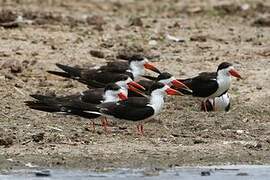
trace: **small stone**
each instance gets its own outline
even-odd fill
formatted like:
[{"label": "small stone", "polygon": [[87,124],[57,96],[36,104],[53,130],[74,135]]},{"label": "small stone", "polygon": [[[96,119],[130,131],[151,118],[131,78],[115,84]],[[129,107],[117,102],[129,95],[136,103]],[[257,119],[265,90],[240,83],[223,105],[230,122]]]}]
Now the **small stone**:
[{"label": "small stone", "polygon": [[253,149],[257,150],[262,148],[262,144],[258,142],[259,143],[255,142],[253,143],[248,143],[244,145],[245,147],[249,149]]},{"label": "small stone", "polygon": [[201,174],[201,176],[210,176],[211,175],[210,171],[202,171]]},{"label": "small stone", "polygon": [[189,38],[191,39],[189,40],[193,41],[202,42],[206,42],[207,40],[206,36],[198,35],[197,36],[195,35]]},{"label": "small stone", "polygon": [[91,50],[90,53],[93,57],[102,58],[106,57],[105,56],[103,52],[96,50]]},{"label": "small stone", "polygon": [[122,30],[123,28],[118,24],[115,25],[115,30],[118,31]]},{"label": "small stone", "polygon": [[16,83],[14,86],[18,88],[22,88],[23,86],[20,84]]},{"label": "small stone", "polygon": [[22,71],[22,67],[19,65],[13,65],[10,69],[12,73],[21,73]]},{"label": "small stone", "polygon": [[13,145],[13,139],[10,137],[2,137],[4,138],[0,138],[0,146],[9,147],[12,145]]},{"label": "small stone", "polygon": [[196,138],[198,139],[193,139],[193,143],[195,144],[199,144],[206,143],[204,140],[200,139]]},{"label": "small stone", "polygon": [[96,16],[88,17],[87,16],[86,22],[90,25],[101,26],[105,24],[106,23],[103,17],[102,16],[94,15]]},{"label": "small stone", "polygon": [[57,47],[55,45],[51,45],[51,49],[53,50],[57,50]]},{"label": "small stone", "polygon": [[270,17],[261,17],[257,19],[252,23],[253,26],[260,27],[270,27]]},{"label": "small stone", "polygon": [[258,90],[262,90],[262,86],[257,86],[256,89]]},{"label": "small stone", "polygon": [[180,137],[180,134],[172,133],[171,136],[174,137]]},{"label": "small stone", "polygon": [[32,135],[32,137],[33,141],[38,143],[39,142],[43,140],[44,138],[45,133],[43,132],[40,133]]},{"label": "small stone", "polygon": [[178,37],[172,36],[168,34],[166,36],[167,39],[175,42],[185,42],[185,39],[181,37]]},{"label": "small stone", "polygon": [[239,172],[241,173],[237,173],[236,176],[248,176],[248,173],[244,172]]},{"label": "small stone", "polygon": [[236,133],[239,134],[243,134],[245,132],[242,130],[237,130]]},{"label": "small stone", "polygon": [[150,40],[148,44],[152,46],[156,46],[157,45],[157,41],[155,40]]},{"label": "small stone", "polygon": [[18,73],[22,72],[22,67],[19,61],[17,60],[7,60],[1,65],[0,69],[7,69],[9,68],[11,73]]},{"label": "small stone", "polygon": [[39,55],[39,53],[37,52],[33,52],[30,54],[34,57]]},{"label": "small stone", "polygon": [[95,25],[93,29],[99,31],[103,31],[104,29],[102,25],[96,25],[96,27]]},{"label": "small stone", "polygon": [[142,27],[143,25],[143,23],[140,17],[135,17],[137,18],[131,18],[130,21],[130,26],[138,26]]},{"label": "small stone", "polygon": [[11,80],[15,78],[13,75],[9,74],[5,74],[5,78]]},{"label": "small stone", "polygon": [[49,170],[45,170],[43,171],[35,172],[35,176],[40,177],[47,177],[51,176],[51,174]]}]

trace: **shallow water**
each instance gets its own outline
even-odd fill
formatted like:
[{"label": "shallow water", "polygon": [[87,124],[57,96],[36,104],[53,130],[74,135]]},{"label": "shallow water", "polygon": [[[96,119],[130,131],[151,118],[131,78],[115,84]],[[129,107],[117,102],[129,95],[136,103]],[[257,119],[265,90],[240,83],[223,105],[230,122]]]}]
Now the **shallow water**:
[{"label": "shallow water", "polygon": [[50,176],[46,177],[38,177],[35,172],[40,172],[39,170],[25,169],[7,172],[2,172],[0,175],[0,180],[41,180],[65,180],[69,179],[76,180],[82,180],[86,179],[97,180],[108,180],[125,179],[129,180],[142,179],[153,180],[151,179],[159,180],[164,179],[177,180],[181,179],[190,180],[196,180],[198,179],[209,180],[270,180],[270,166],[251,165],[243,165],[239,166],[226,166],[184,167],[179,167],[166,170],[161,170],[133,169],[118,169],[105,172],[100,172],[81,170],[72,170],[54,169],[50,169],[49,172]]}]

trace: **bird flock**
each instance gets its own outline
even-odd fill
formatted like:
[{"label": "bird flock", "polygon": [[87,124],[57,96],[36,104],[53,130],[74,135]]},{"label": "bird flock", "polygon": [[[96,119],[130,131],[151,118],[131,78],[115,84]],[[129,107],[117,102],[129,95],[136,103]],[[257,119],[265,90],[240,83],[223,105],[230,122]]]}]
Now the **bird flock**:
[{"label": "bird flock", "polygon": [[[66,78],[73,79],[87,85],[88,89],[79,93],[70,95],[62,96],[34,94],[30,95],[34,100],[24,102],[29,108],[41,111],[56,113],[60,113],[78,116],[92,120],[101,117],[101,122],[106,134],[108,131],[108,119],[113,120],[122,120],[134,122],[137,126],[138,133],[143,135],[144,131],[143,124],[157,115],[161,112],[164,104],[164,95],[173,95],[177,96],[188,95],[196,97],[200,97],[203,99],[200,107],[202,111],[228,111],[230,107],[230,98],[228,93],[231,83],[231,77],[242,78],[232,64],[225,62],[220,64],[215,72],[203,72],[194,77],[185,79],[178,79],[168,72],[162,72],[146,58],[140,55],[133,55],[118,61],[110,61],[105,65],[92,69],[74,66],[70,66],[61,64],[55,64],[61,71],[47,71],[48,73]],[[150,70],[157,73],[157,77],[144,75],[146,69]],[[93,128],[95,128],[95,124],[93,120]]]}]

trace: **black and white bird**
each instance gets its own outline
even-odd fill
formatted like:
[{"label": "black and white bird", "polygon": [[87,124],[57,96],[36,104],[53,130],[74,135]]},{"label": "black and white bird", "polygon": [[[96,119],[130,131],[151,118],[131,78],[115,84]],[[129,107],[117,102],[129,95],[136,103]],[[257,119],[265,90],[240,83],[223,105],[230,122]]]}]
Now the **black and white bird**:
[{"label": "black and white bird", "polygon": [[100,108],[98,112],[104,116],[111,118],[121,119],[123,120],[130,121],[138,123],[137,127],[138,131],[142,134],[144,133],[142,123],[154,117],[160,113],[163,107],[164,103],[164,98],[165,94],[174,95],[181,95],[183,94],[178,91],[177,91],[162,83],[156,82],[151,86],[150,91],[150,96],[149,98],[143,97],[132,97],[127,99],[127,100],[116,102],[103,103],[97,106],[97,108]]},{"label": "black and white bird", "polygon": [[204,101],[202,101],[201,106],[201,111],[208,111],[206,112],[213,111],[224,111],[226,112],[230,110],[230,98],[228,94],[229,93],[226,93],[222,95],[223,96],[212,98],[214,99],[208,99],[205,101],[205,105],[204,106]]},{"label": "black and white bird", "polygon": [[[111,83],[106,86],[103,90],[103,92],[99,91],[102,89],[96,90],[91,89],[79,94],[63,96],[50,96],[35,94],[29,95],[35,99],[34,101],[26,101],[25,104],[32,109],[48,112],[55,113],[61,113],[75,115],[86,118],[91,119],[96,118],[100,116],[99,114],[89,113],[88,112],[98,111],[96,105],[103,103],[116,102],[122,100],[126,100],[127,98],[126,92],[119,86]],[[107,121],[102,121],[102,125],[103,125],[106,131]]]},{"label": "black and white bird", "polygon": [[[35,99],[34,101],[25,101],[26,105],[33,109],[49,112],[58,112],[71,113],[69,114],[75,113],[79,113],[84,111],[87,110],[87,111],[96,109],[96,105],[103,103],[112,102],[116,102],[122,100],[126,100],[127,98],[126,94],[125,93],[120,86],[111,83],[107,85],[104,89],[103,93],[99,92],[101,91],[96,91],[88,90],[82,93],[71,95],[64,96],[46,95],[35,94],[29,95]],[[81,114],[77,114],[75,115],[79,115]]]},{"label": "black and white bird", "polygon": [[[231,76],[233,76],[241,79],[240,75],[235,69],[232,65],[233,64],[226,62],[222,62],[218,67],[217,71],[215,72],[204,72],[195,77],[186,79],[178,79],[179,81],[183,83],[192,90],[192,95],[196,97],[202,97],[206,99],[204,101],[205,111],[206,109],[205,101],[210,98],[220,97],[221,96],[226,93],[229,89],[231,84]],[[185,94],[185,91],[179,89],[179,91]],[[186,93],[190,95],[190,92]],[[176,89],[178,88],[174,87],[172,87]]]},{"label": "black and white bird", "polygon": [[65,65],[59,64],[58,63],[55,65],[65,72],[55,71],[48,71],[49,73],[60,76],[74,79],[91,87],[97,87],[95,88],[104,87],[109,83],[115,83],[118,79],[120,74],[125,74],[132,78],[134,80],[136,80],[145,73],[145,68],[151,70],[155,72],[160,73],[160,71],[145,58],[141,56],[132,56],[126,61],[119,61],[107,62],[107,64],[98,68],[89,69],[77,67],[73,67]]}]

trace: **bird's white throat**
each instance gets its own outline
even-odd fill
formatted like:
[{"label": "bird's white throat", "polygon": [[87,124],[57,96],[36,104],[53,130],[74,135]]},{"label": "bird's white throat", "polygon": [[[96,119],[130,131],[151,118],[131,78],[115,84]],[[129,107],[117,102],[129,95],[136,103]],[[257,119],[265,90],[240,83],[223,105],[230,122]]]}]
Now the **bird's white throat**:
[{"label": "bird's white throat", "polygon": [[117,84],[117,85],[121,87],[121,89],[126,96],[128,95],[128,86],[126,81],[119,81],[115,83]]},{"label": "bird's white throat", "polygon": [[130,64],[131,73],[133,74],[134,78],[134,80],[136,80],[140,77],[138,76],[144,75],[145,72],[144,65],[141,61],[132,61]]},{"label": "bird's white throat", "polygon": [[150,101],[151,102],[147,105],[153,108],[155,112],[155,115],[159,114],[163,107],[164,103],[164,97],[165,93],[161,91],[153,91],[151,94]]},{"label": "bird's white throat", "polygon": [[219,70],[217,75],[217,79],[218,85],[219,86],[216,92],[209,97],[217,97],[221,95],[229,89],[231,84],[231,77],[228,73],[228,69],[227,68],[225,69]]},{"label": "bird's white throat", "polygon": [[103,97],[104,97],[104,99],[103,103],[110,102],[115,102],[120,100],[120,97],[119,99],[118,94],[110,90],[108,91],[106,91]]}]

